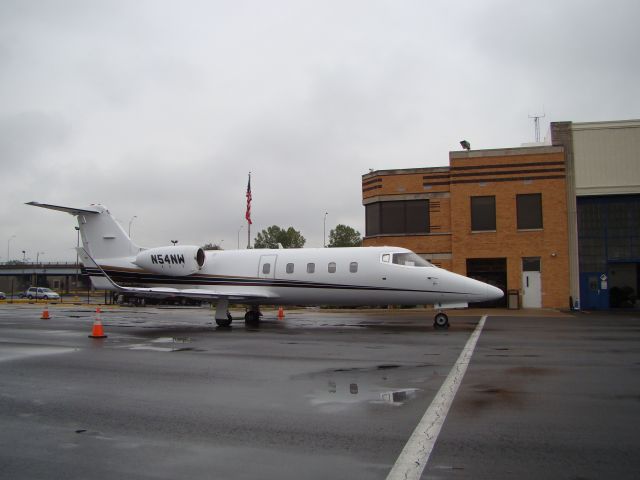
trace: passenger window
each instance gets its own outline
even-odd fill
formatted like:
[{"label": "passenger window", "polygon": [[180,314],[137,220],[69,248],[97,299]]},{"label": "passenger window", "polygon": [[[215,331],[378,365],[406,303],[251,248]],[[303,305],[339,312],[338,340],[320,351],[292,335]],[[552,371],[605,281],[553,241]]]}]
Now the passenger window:
[{"label": "passenger window", "polygon": [[335,273],[336,271],[336,263],[334,262],[330,262],[328,265],[328,272],[331,273]]},{"label": "passenger window", "polygon": [[349,271],[352,273],[356,273],[358,270],[358,263],[356,262],[351,262],[350,264]]},{"label": "passenger window", "polygon": [[263,264],[262,273],[265,274],[269,274],[270,272],[270,265],[269,263],[265,263]]},{"label": "passenger window", "polygon": [[308,263],[307,266],[307,273],[311,273],[310,274],[315,272],[315,264],[313,263]]},{"label": "passenger window", "polygon": [[382,257],[382,262],[385,263],[389,263],[390,261],[390,254],[383,254]]},{"label": "passenger window", "polygon": [[294,264],[292,263],[288,263],[286,266],[286,273],[291,274],[294,272]]}]

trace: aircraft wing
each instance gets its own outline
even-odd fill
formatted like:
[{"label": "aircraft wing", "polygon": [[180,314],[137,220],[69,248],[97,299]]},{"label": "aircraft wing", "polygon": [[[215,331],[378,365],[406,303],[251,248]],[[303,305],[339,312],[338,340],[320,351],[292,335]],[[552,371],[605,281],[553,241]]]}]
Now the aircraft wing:
[{"label": "aircraft wing", "polygon": [[110,285],[118,292],[129,293],[140,297],[153,298],[162,298],[181,297],[207,301],[217,300],[223,298],[232,301],[246,301],[275,299],[279,297],[260,291],[251,291],[251,289],[244,289],[240,291],[221,291],[209,289],[182,289],[166,287],[128,287],[117,284],[88,253],[83,247],[77,248],[81,255],[85,266],[99,270]]},{"label": "aircraft wing", "polygon": [[129,293],[140,297],[153,298],[163,298],[180,297],[208,301],[214,301],[223,298],[233,301],[243,302],[255,300],[265,300],[278,298],[275,296],[266,294],[262,292],[240,291],[236,292],[211,290],[207,289],[181,289],[162,287],[125,287],[117,284],[107,276],[106,277],[117,291],[125,293]]}]

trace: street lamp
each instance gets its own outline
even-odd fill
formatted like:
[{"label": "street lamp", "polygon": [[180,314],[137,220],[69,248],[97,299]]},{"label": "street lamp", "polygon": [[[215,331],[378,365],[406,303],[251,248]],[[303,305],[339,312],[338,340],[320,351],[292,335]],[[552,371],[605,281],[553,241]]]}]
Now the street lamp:
[{"label": "street lamp", "polygon": [[238,229],[237,236],[238,240],[237,241],[237,249],[239,249],[240,235],[240,231],[243,229],[244,225],[243,225]]},{"label": "street lamp", "polygon": [[15,234],[10,237],[9,238],[7,242],[7,260],[6,258],[7,264],[10,260],[10,243],[12,239],[16,237],[16,235]]},{"label": "street lamp", "polygon": [[76,226],[74,227],[77,232],[77,237],[76,258],[76,272],[75,287],[76,293],[78,289],[79,271],[79,243],[80,227]]},{"label": "street lamp", "polygon": [[24,250],[22,250],[23,256],[23,263],[26,263],[26,251]]},{"label": "street lamp", "polygon": [[134,215],[130,220],[129,222],[128,235],[130,239],[131,237],[131,227],[133,220],[137,218],[138,217]]},{"label": "street lamp", "polygon": [[324,216],[323,231],[323,247],[327,248],[326,247],[326,220],[328,213],[329,212],[325,212]]},{"label": "street lamp", "polygon": [[[39,255],[41,254],[45,254],[45,252],[37,252],[36,255],[36,265],[34,269],[35,275],[35,285],[37,288],[38,284],[38,276],[37,270],[39,263]],[[36,296],[37,298],[37,295]]]}]

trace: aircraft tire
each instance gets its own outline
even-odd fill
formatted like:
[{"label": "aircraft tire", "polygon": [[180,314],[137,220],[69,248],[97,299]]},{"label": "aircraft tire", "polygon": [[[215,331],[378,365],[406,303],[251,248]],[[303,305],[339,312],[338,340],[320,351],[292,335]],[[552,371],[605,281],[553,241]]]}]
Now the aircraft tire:
[{"label": "aircraft tire", "polygon": [[245,323],[250,324],[255,324],[259,323],[260,318],[259,313],[253,310],[250,310],[245,313]]},{"label": "aircraft tire", "polygon": [[448,317],[445,313],[439,313],[435,315],[434,320],[434,328],[439,329],[447,329],[449,328],[449,324]]},{"label": "aircraft tire", "polygon": [[231,325],[232,321],[232,319],[228,318],[226,319],[217,319],[215,320],[217,325],[220,327],[228,327]]}]

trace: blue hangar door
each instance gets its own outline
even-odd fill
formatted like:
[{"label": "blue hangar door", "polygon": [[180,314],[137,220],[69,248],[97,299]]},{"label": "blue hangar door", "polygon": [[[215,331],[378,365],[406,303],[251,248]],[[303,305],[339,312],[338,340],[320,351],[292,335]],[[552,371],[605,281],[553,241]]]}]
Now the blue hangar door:
[{"label": "blue hangar door", "polygon": [[580,307],[584,310],[604,310],[609,309],[609,296],[608,279],[605,272],[582,272],[580,275]]}]

